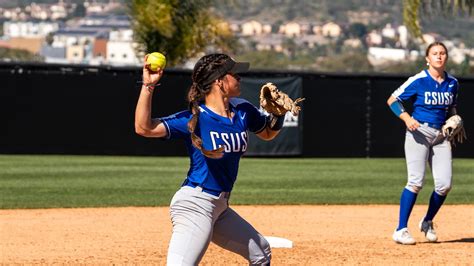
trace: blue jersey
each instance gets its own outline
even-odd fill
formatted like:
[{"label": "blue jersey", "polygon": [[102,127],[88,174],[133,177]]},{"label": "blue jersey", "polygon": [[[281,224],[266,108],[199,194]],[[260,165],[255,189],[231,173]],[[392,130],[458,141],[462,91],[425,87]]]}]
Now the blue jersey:
[{"label": "blue jersey", "polygon": [[413,110],[412,117],[418,121],[423,123],[425,122],[436,125],[439,129],[445,122],[449,108],[456,105],[458,89],[458,83],[457,79],[445,72],[445,80],[440,83],[434,80],[430,75],[427,70],[424,70],[419,73],[411,77],[396,90],[393,92],[392,96],[403,102],[410,99],[413,100]]},{"label": "blue jersey", "polygon": [[259,132],[265,128],[266,124],[266,116],[260,112],[257,108],[247,101],[239,98],[232,98],[229,103],[230,110],[234,115],[232,119],[218,115],[212,111],[203,104],[200,105],[201,112],[199,118],[199,123],[196,127],[195,134],[201,137],[204,149],[211,150],[224,146],[224,156],[219,159],[214,159],[204,156],[201,151],[193,146],[191,140],[191,135],[187,128],[187,124],[192,116],[191,111],[183,111],[161,119],[167,130],[167,139],[184,139],[190,158],[190,166],[187,176],[188,180],[208,189],[220,191],[230,192],[237,177],[239,162],[241,157],[248,148],[249,132]]}]

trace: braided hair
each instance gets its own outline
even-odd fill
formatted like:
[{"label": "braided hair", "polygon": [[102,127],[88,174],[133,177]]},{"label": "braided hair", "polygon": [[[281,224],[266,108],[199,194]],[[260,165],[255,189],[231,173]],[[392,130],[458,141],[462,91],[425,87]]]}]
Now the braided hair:
[{"label": "braided hair", "polygon": [[195,132],[197,126],[199,121],[200,108],[199,105],[204,102],[205,98],[210,92],[214,81],[223,77],[227,73],[222,71],[222,67],[231,58],[227,55],[223,54],[211,54],[202,57],[196,64],[193,70],[192,77],[192,84],[188,92],[188,109],[192,112],[192,116],[187,125],[188,126],[188,130],[191,134],[191,140],[193,145],[203,153],[206,157],[213,158],[222,158],[224,147],[222,146],[214,150],[207,150],[202,147],[202,140]]}]

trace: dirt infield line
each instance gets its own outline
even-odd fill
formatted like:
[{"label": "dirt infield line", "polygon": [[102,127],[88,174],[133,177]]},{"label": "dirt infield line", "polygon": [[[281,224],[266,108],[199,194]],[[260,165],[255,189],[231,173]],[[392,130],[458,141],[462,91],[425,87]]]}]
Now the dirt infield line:
[{"label": "dirt infield line", "polygon": [[[263,235],[283,237],[292,240],[294,247],[290,249],[273,249],[272,265],[365,264],[412,265],[455,264],[474,265],[474,205],[447,205],[443,207],[435,221],[440,243],[426,243],[423,236],[417,229],[417,224],[426,210],[426,206],[415,205],[409,227],[418,243],[414,246],[404,246],[395,244],[390,238],[397,221],[398,205],[342,206],[317,206],[233,206],[233,208],[256,227]],[[6,210],[0,210],[0,264],[115,264],[164,265],[171,228],[167,207],[147,208],[131,208]],[[246,265],[246,261],[236,255],[211,244],[203,260],[201,265]]]}]

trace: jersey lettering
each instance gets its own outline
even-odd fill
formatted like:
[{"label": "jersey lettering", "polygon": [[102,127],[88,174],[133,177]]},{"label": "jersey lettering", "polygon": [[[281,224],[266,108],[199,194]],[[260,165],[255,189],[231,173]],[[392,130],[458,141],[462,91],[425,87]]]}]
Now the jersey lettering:
[{"label": "jersey lettering", "polygon": [[211,130],[210,135],[212,141],[213,149],[217,149],[222,145],[217,145],[217,141],[218,139],[222,140],[223,143],[224,141],[224,152],[245,152],[248,146],[247,137],[248,137],[247,132],[224,133],[220,133],[212,131]]},{"label": "jersey lettering", "polygon": [[425,92],[424,95],[424,103],[427,105],[451,105],[453,102],[453,94],[450,92]]},{"label": "jersey lettering", "polygon": [[224,151],[226,152],[230,152],[230,145],[228,141],[229,140],[229,136],[228,133],[221,133],[222,139],[224,142],[225,143],[224,148],[225,148]]},{"label": "jersey lettering", "polygon": [[243,141],[242,148],[242,152],[245,152],[247,148],[248,144],[247,146],[247,141],[248,137],[247,132],[243,131],[245,132],[242,132],[240,133],[242,141]]}]

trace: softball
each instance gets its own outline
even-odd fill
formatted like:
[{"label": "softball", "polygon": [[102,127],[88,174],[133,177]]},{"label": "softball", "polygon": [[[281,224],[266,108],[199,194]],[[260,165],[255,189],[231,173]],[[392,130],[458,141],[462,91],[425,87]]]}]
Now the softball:
[{"label": "softball", "polygon": [[152,52],[154,53],[149,54],[147,58],[146,63],[149,64],[149,70],[154,71],[154,72],[158,70],[158,68],[164,69],[166,65],[166,58],[162,53],[156,52]]}]

